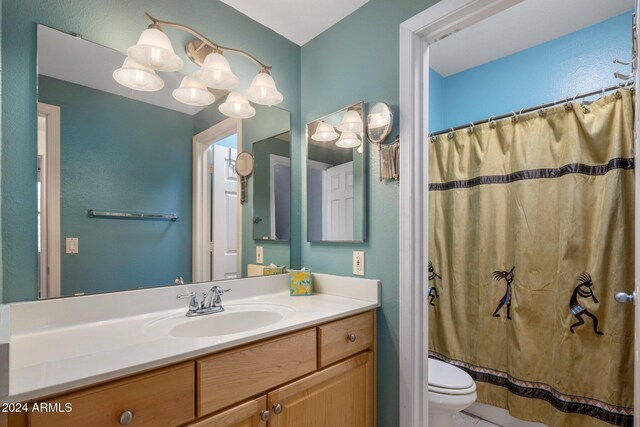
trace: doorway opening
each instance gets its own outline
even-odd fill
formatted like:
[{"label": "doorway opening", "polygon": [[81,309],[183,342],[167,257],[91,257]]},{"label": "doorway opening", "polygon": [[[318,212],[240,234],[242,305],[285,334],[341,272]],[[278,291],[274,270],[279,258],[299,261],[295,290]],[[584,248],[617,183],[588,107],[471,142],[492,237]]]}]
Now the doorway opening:
[{"label": "doorway opening", "polygon": [[227,119],[194,136],[193,201],[193,282],[229,279],[240,277],[241,219],[241,207],[238,197],[240,183],[235,170],[235,162],[241,142],[241,133],[236,119]]},{"label": "doorway opening", "polygon": [[60,107],[42,103],[38,103],[37,164],[37,189],[38,199],[37,203],[38,241],[38,282],[39,298],[60,297],[61,254],[60,241]]}]

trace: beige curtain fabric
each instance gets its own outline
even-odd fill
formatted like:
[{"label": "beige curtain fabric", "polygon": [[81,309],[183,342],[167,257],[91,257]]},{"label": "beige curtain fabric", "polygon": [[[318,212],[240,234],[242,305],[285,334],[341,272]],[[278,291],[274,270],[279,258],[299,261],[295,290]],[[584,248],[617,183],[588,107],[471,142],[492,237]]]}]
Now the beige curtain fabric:
[{"label": "beige curtain fabric", "polygon": [[578,426],[633,425],[633,305],[618,305],[612,296],[618,291],[633,292],[634,205],[633,146],[633,97],[629,90],[621,89],[588,105],[573,103],[518,118],[474,127],[472,132],[464,130],[429,141],[430,159],[429,340],[430,355],[466,369],[478,383],[478,401],[507,409],[516,417],[553,426]]}]

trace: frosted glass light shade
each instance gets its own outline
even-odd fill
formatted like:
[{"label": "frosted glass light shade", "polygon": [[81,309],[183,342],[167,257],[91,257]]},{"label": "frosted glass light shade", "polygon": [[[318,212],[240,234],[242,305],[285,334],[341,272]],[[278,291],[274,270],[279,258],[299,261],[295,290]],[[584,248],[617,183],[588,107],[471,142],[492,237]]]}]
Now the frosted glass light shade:
[{"label": "frosted glass light shade", "polygon": [[386,126],[390,124],[391,117],[388,111],[384,111],[386,112],[374,113],[370,114],[368,118],[368,126],[374,129]]},{"label": "frosted glass light shade", "polygon": [[261,72],[255,76],[249,88],[246,89],[243,93],[251,102],[262,105],[271,106],[279,104],[283,101],[283,95],[277,90],[274,79],[267,73]]},{"label": "frosted glass light shade", "polygon": [[147,91],[145,92],[158,91],[164,87],[164,81],[158,76],[156,74],[154,70],[141,64],[128,56],[121,67],[113,72],[113,78],[120,84],[128,88],[140,91]]},{"label": "frosted glass light shade", "polygon": [[338,127],[338,130],[342,132],[347,132],[362,133],[363,129],[363,124],[361,116],[358,112],[353,110],[348,110],[345,114],[342,119],[341,123]]},{"label": "frosted glass light shade", "polygon": [[156,70],[171,72],[180,70],[183,66],[183,60],[177,55],[176,55],[169,39],[163,31],[153,28],[147,28],[141,35],[136,45],[130,47],[127,51],[127,55],[135,60],[139,63]]},{"label": "frosted glass light shade", "polygon": [[332,141],[336,139],[340,136],[335,130],[333,126],[325,122],[320,121],[317,126],[315,133],[310,137],[316,141],[323,142]]},{"label": "frosted glass light shade", "polygon": [[250,105],[248,100],[242,95],[236,92],[230,92],[224,103],[219,106],[219,111],[231,118],[244,119],[251,118],[256,114],[256,110]]},{"label": "frosted glass light shade", "polygon": [[238,86],[240,82],[239,78],[232,72],[228,61],[221,53],[213,52],[206,57],[201,68],[192,75],[207,86],[212,88],[229,90]]},{"label": "frosted glass light shade", "polygon": [[361,145],[361,141],[354,132],[343,132],[336,143],[336,145],[341,148],[353,148],[357,147]]},{"label": "frosted glass light shade", "polygon": [[190,76],[185,76],[182,80],[179,88],[175,89],[172,93],[173,97],[180,102],[188,105],[201,107],[202,106],[206,106],[212,104],[215,100],[215,96],[200,82],[196,79]]}]

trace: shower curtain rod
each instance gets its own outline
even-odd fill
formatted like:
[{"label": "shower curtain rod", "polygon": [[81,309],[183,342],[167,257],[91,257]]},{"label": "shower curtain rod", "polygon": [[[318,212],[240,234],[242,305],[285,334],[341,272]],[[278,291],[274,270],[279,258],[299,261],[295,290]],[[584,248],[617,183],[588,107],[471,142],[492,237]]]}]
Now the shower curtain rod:
[{"label": "shower curtain rod", "polygon": [[428,134],[430,137],[434,137],[456,131],[473,127],[479,125],[521,115],[546,108],[552,107],[557,105],[599,94],[608,92],[633,86],[635,83],[633,80],[628,82],[580,94],[560,100],[527,108],[522,109],[518,112],[513,112],[496,116],[493,116],[484,120],[470,123]]}]

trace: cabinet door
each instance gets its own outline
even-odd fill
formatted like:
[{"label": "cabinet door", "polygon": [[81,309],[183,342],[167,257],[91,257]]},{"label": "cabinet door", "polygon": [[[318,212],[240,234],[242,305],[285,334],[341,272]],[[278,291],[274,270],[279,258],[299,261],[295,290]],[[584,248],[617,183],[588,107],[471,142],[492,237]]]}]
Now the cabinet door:
[{"label": "cabinet door", "polygon": [[268,394],[268,402],[270,414],[270,427],[369,427],[374,426],[374,390],[373,359],[372,352],[367,351],[344,361],[280,388]]},{"label": "cabinet door", "polygon": [[267,403],[266,395],[261,397],[244,403],[202,420],[192,423],[187,427],[266,427],[269,414],[266,409]]}]

